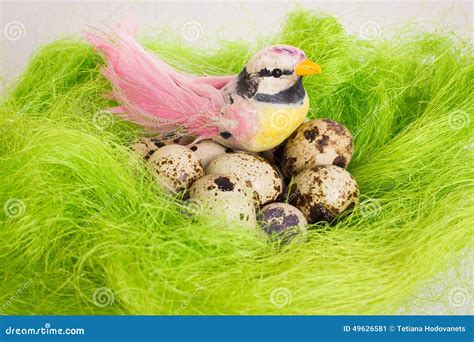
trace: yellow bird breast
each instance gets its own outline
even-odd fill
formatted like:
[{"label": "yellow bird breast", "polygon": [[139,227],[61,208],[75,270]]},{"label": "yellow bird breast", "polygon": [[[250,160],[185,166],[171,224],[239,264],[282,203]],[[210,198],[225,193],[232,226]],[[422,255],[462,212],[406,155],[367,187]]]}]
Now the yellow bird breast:
[{"label": "yellow bird breast", "polygon": [[290,136],[304,121],[309,110],[309,101],[308,96],[305,96],[302,104],[276,104],[259,102],[255,102],[254,104],[260,123],[260,129],[249,143],[248,150],[259,152],[268,150],[277,146]]}]

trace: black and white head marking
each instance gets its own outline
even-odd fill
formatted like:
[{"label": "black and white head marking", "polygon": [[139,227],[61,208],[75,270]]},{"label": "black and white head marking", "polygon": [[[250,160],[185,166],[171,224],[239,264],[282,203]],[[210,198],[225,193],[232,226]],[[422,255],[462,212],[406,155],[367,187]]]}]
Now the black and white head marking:
[{"label": "black and white head marking", "polygon": [[294,70],[297,64],[306,58],[302,51],[294,47],[282,45],[278,45],[263,49],[252,58],[237,77],[236,86],[236,91],[237,95],[247,98],[252,98],[260,102],[277,103],[284,104],[301,103],[304,99],[306,95],[300,77],[296,75]]},{"label": "black and white head marking", "polygon": [[259,83],[259,77],[254,75],[250,75],[247,70],[245,66],[239,74],[237,78],[236,91],[238,95],[247,98],[252,98],[257,91]]}]

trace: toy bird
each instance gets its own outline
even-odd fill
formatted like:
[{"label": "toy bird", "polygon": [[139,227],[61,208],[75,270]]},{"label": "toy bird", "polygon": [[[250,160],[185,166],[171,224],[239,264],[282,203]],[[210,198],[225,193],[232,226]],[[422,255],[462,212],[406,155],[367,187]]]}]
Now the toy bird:
[{"label": "toy bird", "polygon": [[238,75],[197,77],[186,75],[177,71],[167,64],[144,50],[134,38],[135,26],[130,24],[111,28],[109,33],[93,29],[85,34],[87,40],[105,56],[107,64],[102,70],[103,74],[112,84],[111,98],[117,101],[119,105],[109,110],[154,132],[165,134],[172,132],[179,135],[193,135],[200,139],[212,139],[228,147],[249,151],[258,152],[268,150],[280,144],[304,121],[309,109],[309,100],[302,83],[302,76],[321,73],[321,69],[319,65],[307,59],[303,51],[289,45],[277,45],[264,48],[254,55]]}]

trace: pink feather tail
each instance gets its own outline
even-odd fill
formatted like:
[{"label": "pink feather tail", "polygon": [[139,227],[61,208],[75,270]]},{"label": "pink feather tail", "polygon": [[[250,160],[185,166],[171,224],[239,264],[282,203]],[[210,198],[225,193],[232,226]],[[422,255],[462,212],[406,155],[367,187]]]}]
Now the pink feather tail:
[{"label": "pink feather tail", "polygon": [[106,57],[107,65],[102,69],[103,74],[112,84],[111,98],[118,101],[120,105],[111,109],[111,111],[150,130],[161,133],[175,131],[193,135],[203,138],[212,138],[220,132],[221,110],[224,105],[224,98],[218,89],[231,79],[229,77],[220,79],[194,78],[178,72],[165,63],[144,50],[134,38],[135,25],[122,25],[110,29],[108,33],[97,30],[92,30],[85,33],[85,38],[99,51]]}]

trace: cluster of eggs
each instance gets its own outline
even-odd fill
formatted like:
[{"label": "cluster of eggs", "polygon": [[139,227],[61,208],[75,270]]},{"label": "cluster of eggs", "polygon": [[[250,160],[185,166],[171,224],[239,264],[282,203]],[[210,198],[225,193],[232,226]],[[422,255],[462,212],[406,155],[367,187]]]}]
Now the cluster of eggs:
[{"label": "cluster of eggs", "polygon": [[232,150],[208,139],[192,144],[192,137],[183,137],[175,139],[140,138],[131,147],[148,162],[159,184],[170,193],[185,193],[189,203],[200,209],[202,213],[235,225],[250,227],[260,226],[271,238],[277,237],[287,240],[305,234],[307,223],[314,223],[323,221],[332,222],[354,206],[358,200],[359,192],[356,181],[345,169],[352,157],[353,145],[352,137],[348,129],[335,121],[327,119],[315,119],[304,123],[280,146],[270,151],[255,153]]}]

